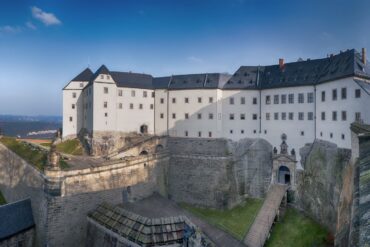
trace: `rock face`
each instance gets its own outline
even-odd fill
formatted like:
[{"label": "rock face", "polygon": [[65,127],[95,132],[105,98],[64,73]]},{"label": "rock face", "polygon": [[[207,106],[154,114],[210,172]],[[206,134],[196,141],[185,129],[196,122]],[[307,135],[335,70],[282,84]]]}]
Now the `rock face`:
[{"label": "rock face", "polygon": [[176,201],[188,203],[203,206],[218,208],[228,208],[232,207],[246,197],[263,197],[267,190],[271,180],[272,160],[272,147],[267,141],[260,139],[243,139],[238,142],[234,142],[224,139],[202,139],[180,138],[168,138],[168,145],[170,156],[170,162],[168,174],[168,188],[169,196]]},{"label": "rock face", "polygon": [[296,204],[299,208],[303,210],[317,221],[327,227],[330,231],[334,233],[336,229],[338,207],[340,199],[340,195],[343,187],[343,180],[345,168],[349,166],[349,162],[351,153],[350,150],[338,148],[335,144],[325,141],[317,140],[312,144],[307,145],[301,149],[300,152],[302,159],[302,163],[304,170],[297,173],[297,181]]}]

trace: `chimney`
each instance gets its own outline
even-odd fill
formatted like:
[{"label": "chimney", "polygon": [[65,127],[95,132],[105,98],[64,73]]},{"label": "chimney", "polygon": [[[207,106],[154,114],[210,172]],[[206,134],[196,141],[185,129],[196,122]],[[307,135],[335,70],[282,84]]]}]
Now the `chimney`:
[{"label": "chimney", "polygon": [[362,48],[362,62],[365,66],[366,64],[366,48]]},{"label": "chimney", "polygon": [[279,58],[279,67],[282,71],[284,68],[284,59],[283,58]]}]

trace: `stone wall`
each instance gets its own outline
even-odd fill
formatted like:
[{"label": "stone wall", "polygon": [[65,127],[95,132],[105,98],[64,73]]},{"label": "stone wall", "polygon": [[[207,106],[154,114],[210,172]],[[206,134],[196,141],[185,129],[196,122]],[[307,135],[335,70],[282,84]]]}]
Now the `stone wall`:
[{"label": "stone wall", "polygon": [[297,181],[296,206],[305,211],[305,212],[327,228],[333,233],[336,233],[336,228],[339,202],[343,186],[345,173],[348,172],[346,168],[350,165],[350,150],[338,148],[335,144],[326,141],[316,140],[313,144],[309,144],[299,150],[302,158],[303,171],[297,172]]},{"label": "stone wall", "polygon": [[20,246],[25,247],[33,247],[35,238],[34,239],[35,234],[35,230],[33,226],[32,228],[28,229],[17,234],[9,238],[4,240],[0,240],[0,247],[16,247]]},{"label": "stone wall", "polygon": [[36,222],[36,244],[41,245],[42,241],[45,237],[46,212],[46,200],[43,189],[45,177],[42,173],[32,166],[28,164],[7,148],[0,142],[0,188],[7,202],[9,203],[29,198],[31,198],[31,204],[35,222]]},{"label": "stone wall", "polygon": [[170,164],[168,174],[168,188],[169,196],[176,201],[203,206],[218,208],[228,208],[232,207],[241,201],[244,197],[263,197],[267,190],[271,180],[272,158],[272,146],[262,139],[243,139],[238,142],[234,142],[224,139],[203,139],[181,138],[169,138],[168,142],[168,146],[170,154]]}]

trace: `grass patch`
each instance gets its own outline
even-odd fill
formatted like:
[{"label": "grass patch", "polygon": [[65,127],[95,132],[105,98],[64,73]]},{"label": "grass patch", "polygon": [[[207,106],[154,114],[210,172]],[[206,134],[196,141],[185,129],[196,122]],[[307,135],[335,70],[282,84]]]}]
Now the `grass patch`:
[{"label": "grass patch", "polygon": [[59,165],[62,170],[66,170],[66,169],[70,168],[70,166],[67,162],[62,159],[60,159],[59,164]]},{"label": "grass patch", "polygon": [[321,246],[327,246],[326,239],[328,235],[328,231],[324,228],[315,222],[311,219],[301,214],[296,210],[292,208],[287,208],[284,218],[273,227],[271,236],[266,243],[266,247],[294,247],[298,246],[302,247]]},{"label": "grass patch", "polygon": [[57,144],[56,148],[58,152],[59,152],[72,155],[83,155],[83,148],[79,140],[77,139],[70,139],[72,140],[67,140],[61,143]]},{"label": "grass patch", "polygon": [[0,140],[2,143],[15,153],[22,158],[27,162],[33,165],[40,170],[43,171],[45,166],[47,162],[47,154],[36,149],[31,148],[30,146],[22,142],[18,141],[14,138],[8,137],[2,137]]},{"label": "grass patch", "polygon": [[1,192],[0,190],[0,205],[6,204],[6,201],[4,197]]},{"label": "grass patch", "polygon": [[247,232],[251,226],[258,212],[262,205],[263,200],[257,199],[247,199],[244,205],[240,205],[232,209],[228,210],[221,210],[202,208],[195,207],[185,204],[181,204],[182,207],[197,216],[204,219],[214,226],[218,227],[234,236],[236,239],[242,240]]},{"label": "grass patch", "polygon": [[48,147],[50,148],[51,144],[50,142],[46,143],[40,143],[41,146]]}]

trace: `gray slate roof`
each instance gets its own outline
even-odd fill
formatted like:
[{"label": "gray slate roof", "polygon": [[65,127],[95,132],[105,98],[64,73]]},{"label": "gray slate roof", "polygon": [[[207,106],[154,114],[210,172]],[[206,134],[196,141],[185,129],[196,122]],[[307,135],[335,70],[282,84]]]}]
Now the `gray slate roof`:
[{"label": "gray slate roof", "polygon": [[6,239],[12,236],[25,230],[29,229],[35,225],[32,211],[30,198],[25,200],[19,201],[14,203],[6,204],[0,207],[0,240]]},{"label": "gray slate roof", "polygon": [[361,60],[361,56],[356,50],[352,49],[340,53],[336,55],[325,58],[286,63],[282,69],[278,65],[262,66],[242,66],[232,75],[221,73],[209,73],[197,74],[175,75],[164,77],[152,77],[152,75],[127,72],[110,72],[104,64],[93,74],[86,70],[76,77],[82,77],[85,79],[90,76],[90,85],[99,74],[110,74],[119,87],[128,87],[150,89],[199,89],[203,88],[208,89],[216,88],[225,89],[261,89],[313,85],[319,84],[324,82],[352,76],[356,76],[370,79],[370,64],[364,65]]},{"label": "gray slate roof", "polygon": [[74,78],[73,77],[72,81],[89,81],[93,75],[93,72],[88,68],[87,68],[84,70]]}]

